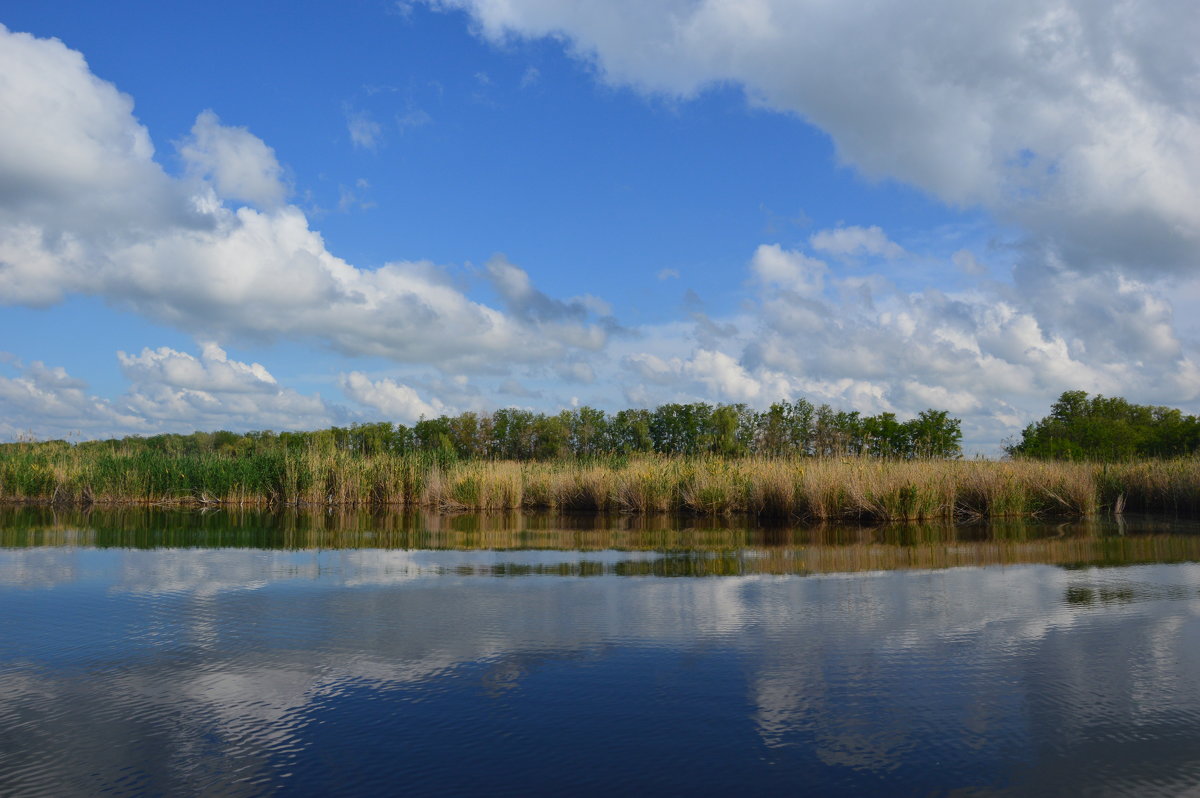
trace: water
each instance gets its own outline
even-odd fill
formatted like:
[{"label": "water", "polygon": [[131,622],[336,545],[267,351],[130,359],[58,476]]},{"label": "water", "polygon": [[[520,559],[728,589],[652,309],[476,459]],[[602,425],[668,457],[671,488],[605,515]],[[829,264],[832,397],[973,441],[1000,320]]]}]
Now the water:
[{"label": "water", "polygon": [[1193,524],[1148,519],[1056,525],[1004,524],[961,527],[777,528],[672,519],[155,513],[65,514],[28,510],[0,512],[0,795],[478,794],[720,793],[854,795],[1177,795],[1200,786],[1200,530]]}]

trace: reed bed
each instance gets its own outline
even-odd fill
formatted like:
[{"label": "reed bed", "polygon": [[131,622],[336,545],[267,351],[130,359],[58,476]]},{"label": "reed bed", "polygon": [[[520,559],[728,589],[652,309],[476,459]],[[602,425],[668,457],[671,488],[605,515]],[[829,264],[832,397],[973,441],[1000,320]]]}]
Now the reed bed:
[{"label": "reed bed", "polygon": [[457,511],[551,510],[641,514],[684,513],[720,516],[737,514],[796,519],[880,522],[1018,516],[1084,516],[1125,510],[1200,515],[1200,460],[1188,459],[1110,464],[1035,461],[891,460],[876,458],[789,459],[649,456],[600,462],[565,460],[534,462],[475,460],[447,463],[428,456],[360,455],[338,451],[270,452],[245,455],[174,455],[152,452],[82,452],[76,448],[29,445],[0,449],[0,501],[9,503],[355,507],[405,507]]}]

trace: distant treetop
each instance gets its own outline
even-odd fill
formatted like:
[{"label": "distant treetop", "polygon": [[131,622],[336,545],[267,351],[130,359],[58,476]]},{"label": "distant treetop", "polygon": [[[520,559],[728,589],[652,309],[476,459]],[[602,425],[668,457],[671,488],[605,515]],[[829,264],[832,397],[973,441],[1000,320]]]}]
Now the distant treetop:
[{"label": "distant treetop", "polygon": [[1069,459],[1115,461],[1137,458],[1174,457],[1194,454],[1200,447],[1200,419],[1173,408],[1133,404],[1120,397],[1089,396],[1084,390],[1065,391],[1052,406],[1049,415],[1025,428],[1020,441],[1005,447],[1009,455],[1042,459]]},{"label": "distant treetop", "polygon": [[793,457],[875,456],[900,459],[960,457],[961,422],[943,410],[926,409],[908,421],[900,421],[893,412],[870,416],[815,405],[802,399],[775,403],[761,412],[743,404],[671,403],[652,409],[627,409],[611,414],[587,406],[550,415],[517,408],[423,419],[410,426],[385,421],[307,432],[196,432],[189,435],[170,434],[79,443],[79,447],[113,447],[129,450],[147,449],[179,453],[210,452],[233,455],[275,450],[301,450],[314,448],[365,454],[425,452],[444,459],[538,460],[570,457],[585,458],[640,454]]}]

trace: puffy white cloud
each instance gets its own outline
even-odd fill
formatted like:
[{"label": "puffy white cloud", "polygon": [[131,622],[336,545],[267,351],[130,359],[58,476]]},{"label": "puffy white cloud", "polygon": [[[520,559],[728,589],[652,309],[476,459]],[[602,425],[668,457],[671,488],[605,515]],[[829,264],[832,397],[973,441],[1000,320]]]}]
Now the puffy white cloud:
[{"label": "puffy white cloud", "polygon": [[221,208],[214,211],[215,229],[203,231],[178,231],[131,246],[120,254],[120,268],[80,275],[80,289],[103,294],[150,317],[217,339],[248,335],[264,339],[280,336],[321,341],[344,353],[377,355],[399,360],[451,365],[486,365],[501,356],[521,362],[556,357],[565,350],[564,338],[597,346],[605,339],[602,329],[565,320],[552,325],[564,335],[553,339],[535,334],[540,320],[530,317],[526,323],[465,297],[434,264],[398,262],[373,270],[358,269],[328,252],[320,235],[309,228],[306,218],[297,208],[287,207],[268,213],[245,207],[232,211]]},{"label": "puffy white cloud", "polygon": [[214,344],[203,344],[199,357],[165,347],[143,350],[139,355],[117,354],[121,369],[131,384],[126,394],[114,403],[128,413],[141,418],[143,427],[157,431],[189,432],[196,429],[317,429],[344,420],[348,414],[343,408],[328,404],[318,395],[305,395],[282,385],[260,363],[246,363],[229,359],[225,351]]},{"label": "puffy white cloud", "polygon": [[753,377],[732,357],[722,352],[701,349],[688,361],[684,364],[684,373],[709,388],[712,393],[736,402],[747,402],[759,399],[764,387],[758,378]]},{"label": "puffy white cloud", "polygon": [[10,439],[31,431],[36,437],[74,437],[91,438],[167,432],[187,433],[199,429],[316,429],[345,420],[350,414],[343,408],[328,404],[318,395],[307,396],[280,385],[262,365],[232,360],[215,344],[206,344],[198,357],[166,347],[146,349],[136,356],[118,352],[118,360],[131,385],[123,395],[111,400],[92,395],[83,381],[73,378],[62,367],[50,368],[38,361],[28,365],[12,357],[7,358],[9,368],[17,372],[15,376],[0,375],[0,436]]},{"label": "puffy white cloud", "polygon": [[0,185],[0,203],[6,210],[15,207],[51,211],[56,204],[84,198],[94,202],[97,187],[109,187],[109,199],[120,198],[124,188],[162,189],[167,183],[152,160],[154,149],[147,132],[132,115],[133,100],[90,73],[82,56],[56,40],[38,39],[28,34],[12,33],[0,25],[0,90],[4,99],[3,112],[8,123],[0,127],[0,169],[6,178]]},{"label": "puffy white cloud", "polygon": [[248,364],[229,360],[225,351],[212,342],[202,345],[201,357],[196,357],[164,346],[154,350],[146,348],[138,355],[129,355],[122,351],[117,353],[123,372],[133,382],[139,384],[159,383],[170,387],[201,391],[215,391],[229,393],[273,393],[279,389],[274,377],[259,363]]},{"label": "puffy white cloud", "polygon": [[330,406],[318,395],[304,395],[287,388],[268,394],[256,394],[175,388],[165,384],[140,384],[117,402],[122,406],[142,419],[141,429],[157,432],[171,431],[184,433],[196,430],[232,429],[242,431],[253,429],[288,430],[308,430],[324,428],[347,419],[349,415],[341,408]]},{"label": "puffy white cloud", "polygon": [[[654,403],[678,399],[701,398],[723,402],[748,403],[759,406],[790,397],[791,384],[784,375],[760,367],[752,374],[735,356],[722,351],[698,348],[686,357],[663,358],[647,352],[634,353],[625,358],[623,366],[645,382],[659,386],[667,391],[655,391]],[[646,392],[644,388],[632,394],[643,397],[640,401],[650,401],[651,392]]]},{"label": "puffy white cloud", "polygon": [[59,42],[10,32],[0,24],[0,302],[45,305],[61,298],[65,274],[90,268],[92,242],[101,238],[118,248],[148,231],[175,226],[204,226],[208,220],[194,212],[188,188],[167,176],[153,159],[154,151],[149,135],[132,114],[133,100],[91,74],[82,56]]},{"label": "puffy white cloud", "polygon": [[398,383],[389,378],[372,381],[365,373],[355,371],[341,376],[341,386],[346,395],[352,399],[384,414],[388,420],[411,424],[423,417],[432,418],[453,412],[435,398],[428,402],[422,399],[412,387]]},{"label": "puffy white cloud", "polygon": [[594,65],[602,81],[687,98],[713,85],[740,83],[752,103],[796,114],[831,134],[840,157],[872,178],[895,178],[919,187],[952,204],[983,205],[1024,226],[1032,237],[1051,243],[1076,270],[1116,264],[1153,273],[1194,268],[1200,235],[1200,17],[1188,0],[1094,3],[1083,0],[1015,0],[828,3],[817,0],[592,0],[561,4],[540,0],[430,0],[437,7],[466,9],[482,35],[496,42],[515,37],[556,37],[576,56]]},{"label": "puffy white cloud", "polygon": [[[178,146],[190,173],[183,179],[171,178],[154,161],[148,134],[132,115],[132,101],[90,73],[82,57],[58,42],[0,29],[0,303],[45,306],[72,294],[98,295],[112,304],[212,340],[293,338],[316,342],[350,355],[378,355],[402,362],[428,363],[451,370],[492,369],[507,363],[555,362],[575,348],[594,350],[605,344],[608,326],[588,320],[597,303],[553,300],[533,287],[524,271],[504,261],[488,268],[511,311],[504,312],[467,298],[442,269],[426,262],[394,262],[375,270],[359,269],[329,252],[300,209],[282,204],[287,192],[273,150],[245,129],[224,126],[211,110],[200,113],[189,137]],[[256,207],[226,205],[225,201],[253,203]]]},{"label": "puffy white cloud", "polygon": [[282,204],[288,192],[282,178],[282,170],[272,149],[243,127],[223,126],[214,111],[206,110],[199,114],[188,137],[178,145],[180,154],[187,165],[189,173],[211,181],[219,198],[253,203],[262,207],[273,207]]},{"label": "puffy white cloud", "polygon": [[772,284],[803,297],[819,295],[823,292],[825,278],[828,271],[825,263],[796,250],[785,250],[779,244],[759,245],[751,261],[751,270],[762,283]]}]

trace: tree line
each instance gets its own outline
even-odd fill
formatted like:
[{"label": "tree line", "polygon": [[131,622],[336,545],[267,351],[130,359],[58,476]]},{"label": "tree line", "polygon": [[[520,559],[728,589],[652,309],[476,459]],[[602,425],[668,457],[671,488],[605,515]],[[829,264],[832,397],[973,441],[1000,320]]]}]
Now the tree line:
[{"label": "tree line", "polygon": [[1020,441],[1014,441],[1005,447],[1009,455],[1042,459],[1102,460],[1113,461],[1140,458],[1160,458],[1193,455],[1200,449],[1200,419],[1174,408],[1133,404],[1121,397],[1090,396],[1084,390],[1065,391],[1052,406],[1049,414],[1023,430]]},{"label": "tree line", "polygon": [[804,399],[776,403],[761,412],[743,404],[671,403],[651,409],[626,409],[612,414],[586,406],[549,415],[510,407],[489,413],[467,413],[421,420],[410,426],[386,421],[303,432],[196,432],[189,435],[170,434],[78,443],[76,447],[122,447],[184,454],[210,452],[231,454],[318,449],[352,452],[366,455],[427,453],[446,459],[545,460],[570,457],[589,458],[639,454],[792,457],[869,456],[905,459],[960,457],[961,421],[940,410],[926,409],[911,420],[901,421],[891,412],[866,417],[857,411],[836,411],[827,405],[816,406]]}]

